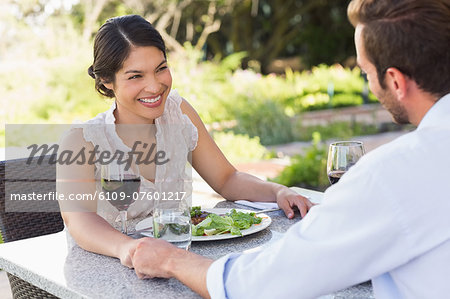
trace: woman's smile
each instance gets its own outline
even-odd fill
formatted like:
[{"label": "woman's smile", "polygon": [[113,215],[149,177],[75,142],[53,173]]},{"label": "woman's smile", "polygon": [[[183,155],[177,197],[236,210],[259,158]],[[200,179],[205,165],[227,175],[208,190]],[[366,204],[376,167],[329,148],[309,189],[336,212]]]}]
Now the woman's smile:
[{"label": "woman's smile", "polygon": [[150,108],[154,108],[160,106],[162,102],[162,94],[157,95],[159,96],[151,97],[143,97],[138,99],[139,102],[145,107]]}]

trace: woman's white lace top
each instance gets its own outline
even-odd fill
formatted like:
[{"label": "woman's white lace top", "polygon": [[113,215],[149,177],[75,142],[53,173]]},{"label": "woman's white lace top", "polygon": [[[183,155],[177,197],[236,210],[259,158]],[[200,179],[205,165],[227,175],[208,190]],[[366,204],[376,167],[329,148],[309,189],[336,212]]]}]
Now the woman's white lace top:
[{"label": "woman's white lace top", "polygon": [[[197,144],[198,138],[197,128],[193,124],[187,115],[183,114],[180,107],[182,99],[176,90],[172,90],[167,98],[163,114],[155,119],[156,131],[156,151],[164,151],[166,159],[168,158],[169,162],[156,166],[155,183],[150,181],[141,176],[141,183],[140,192],[146,192],[158,197],[168,196],[169,192],[185,192],[186,196],[192,196],[192,176],[190,172],[190,165],[188,159],[190,152],[194,150]],[[113,112],[117,108],[114,102],[110,109],[83,124],[83,134],[86,141],[92,143],[94,147],[98,146],[99,152],[108,151],[112,153],[118,150],[127,153],[132,149],[125,145],[114,129],[115,119]],[[137,199],[128,209],[128,219],[142,218],[150,214],[153,208],[153,201]],[[97,200],[97,213],[111,224],[117,228],[119,211],[106,200]],[[96,162],[95,166],[96,188],[97,192],[101,192],[101,166]]]}]

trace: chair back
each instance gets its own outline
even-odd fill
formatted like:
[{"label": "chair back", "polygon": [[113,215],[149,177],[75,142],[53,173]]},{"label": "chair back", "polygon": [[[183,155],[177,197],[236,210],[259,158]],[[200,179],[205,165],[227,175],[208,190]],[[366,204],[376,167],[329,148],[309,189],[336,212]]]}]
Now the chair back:
[{"label": "chair back", "polygon": [[[56,191],[56,165],[49,162],[52,156],[45,156],[39,161],[37,156],[30,161],[26,159],[9,160],[0,162],[0,231],[4,242],[9,242],[58,232],[63,230],[64,226],[62,218],[59,212],[59,206],[57,201],[37,201],[29,200],[14,202],[7,197],[16,194],[27,197],[34,192],[36,194],[44,194]],[[13,298],[58,298],[51,294],[7,272],[10,283]]]},{"label": "chair back", "polygon": [[[2,234],[4,242],[8,242],[28,238],[54,233],[61,231],[64,227],[63,221],[59,212],[59,206],[57,200],[47,200],[43,201],[37,200],[22,200],[15,202],[11,201],[7,202],[6,196],[13,194],[18,194],[23,197],[27,197],[31,194],[49,194],[56,191],[56,165],[49,162],[52,156],[46,156],[38,163],[39,157],[34,157],[29,165],[27,159],[21,159],[4,161],[0,162],[0,230]],[[8,204],[12,205],[17,211],[12,212],[8,211]]]}]

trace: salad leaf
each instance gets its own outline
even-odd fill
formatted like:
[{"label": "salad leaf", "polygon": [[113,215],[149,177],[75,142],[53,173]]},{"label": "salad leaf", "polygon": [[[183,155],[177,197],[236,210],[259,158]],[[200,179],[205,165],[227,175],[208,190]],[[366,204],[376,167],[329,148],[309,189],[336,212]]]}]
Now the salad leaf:
[{"label": "salad leaf", "polygon": [[242,235],[241,229],[246,229],[252,226],[253,224],[257,224],[261,222],[263,218],[255,216],[255,213],[251,213],[237,212],[234,208],[230,212],[222,216],[212,213],[207,216],[205,220],[198,224],[192,226],[192,235],[197,236],[230,233],[233,235]]},{"label": "salad leaf", "polygon": [[256,218],[255,213],[251,212],[251,213],[238,212],[234,209],[233,209],[226,215],[229,215],[233,220],[236,226],[240,229],[246,229],[250,227],[254,224],[258,224],[261,223],[262,218],[261,217],[257,217]]},{"label": "salad leaf", "polygon": [[208,218],[207,216],[207,218],[197,225],[192,225],[192,227],[191,234],[194,236],[200,236],[204,235],[204,231],[206,226],[207,228],[212,220],[210,219],[212,218]]},{"label": "salad leaf", "polygon": [[191,217],[191,218],[194,217],[200,216],[202,214],[201,207],[199,206],[193,206],[190,211]]},{"label": "salad leaf", "polygon": [[189,224],[185,225],[175,224],[177,223],[172,223],[167,225],[169,226],[171,232],[177,235],[185,234],[189,232]]}]

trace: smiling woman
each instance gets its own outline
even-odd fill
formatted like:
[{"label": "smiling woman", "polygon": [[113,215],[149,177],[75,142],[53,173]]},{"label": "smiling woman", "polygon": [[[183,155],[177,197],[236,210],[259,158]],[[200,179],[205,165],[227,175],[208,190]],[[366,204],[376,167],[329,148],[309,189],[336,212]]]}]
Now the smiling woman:
[{"label": "smiling woman", "polygon": [[133,46],[150,46],[155,47],[161,51],[164,58],[166,58],[165,45],[160,35],[152,25],[140,16],[134,15],[130,16],[118,17],[109,19],[99,30],[95,38],[94,45],[94,63],[88,70],[89,75],[95,79],[96,89],[102,94],[108,97],[114,97],[114,92],[110,89],[105,87],[103,83],[109,83],[114,82],[116,72],[123,67],[123,63],[128,57]]},{"label": "smiling woman", "polygon": [[154,119],[162,115],[167,97],[170,91],[172,83],[172,78],[166,59],[165,45],[160,35],[149,22],[137,15],[110,18],[99,30],[94,42],[94,63],[88,70],[89,74],[94,78],[97,91],[102,95],[115,98],[117,107],[114,113],[117,123],[154,123]]},{"label": "smiling woman", "polygon": [[[211,187],[226,199],[233,200],[241,199],[277,202],[289,218],[293,217],[293,208],[297,206],[303,216],[312,205],[307,199],[284,186],[260,180],[250,175],[239,172],[231,165],[214,142],[195,110],[172,88],[172,77],[167,62],[164,43],[160,35],[149,22],[140,16],[130,15],[109,19],[99,30],[94,41],[94,61],[88,72],[95,80],[95,88],[100,94],[115,99],[110,109],[81,125],[77,125],[69,131],[60,144],[59,155],[70,152],[94,152],[97,159],[77,160],[74,164],[57,164],[57,191],[69,199],[71,194],[102,194],[100,155],[110,152],[109,158],[118,150],[128,156],[135,156],[141,152],[150,152],[146,163],[139,163],[140,185],[139,194],[185,194],[186,202],[191,200],[192,185],[191,170],[185,168],[192,165]],[[87,250],[119,258],[124,265],[132,267],[130,254],[138,242],[115,229],[118,211],[110,202],[101,199],[100,195],[92,202],[77,202],[76,206],[61,202],[62,215],[70,235],[77,244]],[[136,220],[146,218],[151,214],[158,198],[136,201],[128,207],[129,219]],[[155,145],[154,152],[145,145]]]},{"label": "smiling woman", "polygon": [[117,107],[116,116],[116,123],[153,123],[155,118],[161,116],[164,110],[164,105],[172,85],[172,79],[170,71],[167,66],[167,62],[163,53],[158,48],[151,46],[143,47],[132,47],[129,54],[122,67],[117,73],[113,82],[109,83],[104,82],[103,85],[114,93],[116,100]]}]

